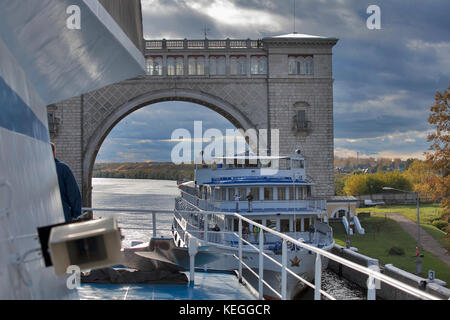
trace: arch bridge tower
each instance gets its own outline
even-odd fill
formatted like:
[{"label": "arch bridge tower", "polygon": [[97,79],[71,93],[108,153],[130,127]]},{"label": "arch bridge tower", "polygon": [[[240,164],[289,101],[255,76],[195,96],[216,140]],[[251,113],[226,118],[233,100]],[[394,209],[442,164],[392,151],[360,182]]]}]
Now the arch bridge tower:
[{"label": "arch bridge tower", "polygon": [[334,195],[333,154],[333,98],[332,49],[338,39],[306,35],[296,33],[257,40],[236,40],[232,39],[212,40],[144,40],[147,69],[147,75],[118,83],[48,106],[48,116],[51,139],[56,145],[58,158],[70,165],[82,190],[84,206],[91,206],[92,174],[94,162],[103,141],[115,125],[128,114],[142,107],[163,101],[188,101],[203,105],[221,114],[238,128],[279,130],[279,154],[289,154],[300,147],[307,162],[307,175],[315,184],[312,189],[312,198],[324,199]]}]

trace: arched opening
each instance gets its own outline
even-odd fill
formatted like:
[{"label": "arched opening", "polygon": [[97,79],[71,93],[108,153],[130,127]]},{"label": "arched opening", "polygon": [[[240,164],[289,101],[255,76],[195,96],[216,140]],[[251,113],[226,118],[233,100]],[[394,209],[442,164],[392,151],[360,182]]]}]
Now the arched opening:
[{"label": "arched opening", "polygon": [[160,102],[175,101],[181,101],[194,103],[205,107],[216,112],[225,118],[236,128],[245,130],[252,129],[258,129],[239,109],[227,102],[221,99],[200,91],[181,89],[172,89],[168,90],[154,91],[133,99],[114,109],[115,110],[102,121],[96,130],[89,139],[83,154],[83,185],[82,189],[84,206],[90,207],[92,203],[92,177],[95,160],[104,141],[113,128],[123,119],[135,111],[145,107],[153,105]]},{"label": "arched opening", "polygon": [[331,218],[338,218],[347,217],[349,213],[349,208],[344,207],[340,207],[340,208],[335,209],[331,215]]},{"label": "arched opening", "polygon": [[346,216],[347,211],[343,209],[342,209],[337,212],[337,216],[338,218],[342,218],[342,217]]}]

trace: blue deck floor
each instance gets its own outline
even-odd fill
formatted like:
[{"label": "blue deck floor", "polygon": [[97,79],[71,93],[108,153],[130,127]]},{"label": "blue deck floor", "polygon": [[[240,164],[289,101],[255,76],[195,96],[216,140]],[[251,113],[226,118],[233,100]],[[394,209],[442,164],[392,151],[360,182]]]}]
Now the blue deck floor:
[{"label": "blue deck floor", "polygon": [[195,286],[190,288],[188,284],[184,285],[146,284],[82,284],[78,291],[80,299],[85,300],[184,300],[254,300],[255,298],[248,289],[237,281],[237,277],[233,274],[196,272],[195,277]]}]

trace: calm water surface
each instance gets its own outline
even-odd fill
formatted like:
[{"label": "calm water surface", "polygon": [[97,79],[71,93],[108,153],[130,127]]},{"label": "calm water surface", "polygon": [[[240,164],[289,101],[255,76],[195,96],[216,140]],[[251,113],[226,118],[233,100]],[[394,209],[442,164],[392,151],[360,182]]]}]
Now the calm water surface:
[{"label": "calm water surface", "polygon": [[[117,179],[106,178],[93,178],[93,208],[113,208],[117,209],[124,208],[174,210],[174,198],[180,194],[175,181],[161,180]],[[108,217],[113,216],[117,218],[120,227],[125,238],[123,242],[123,247],[129,247],[133,240],[149,241],[152,235],[152,219],[151,214],[135,213],[123,213],[95,212],[94,217]],[[344,279],[339,278],[336,274],[325,269],[323,273],[322,285],[323,289],[338,299],[364,299],[365,295],[361,290]],[[158,236],[162,235],[167,236],[171,235],[170,230],[173,218],[173,214],[157,214],[157,220]],[[313,298],[312,290],[303,295],[303,299],[309,299]]]},{"label": "calm water surface", "polygon": [[[180,194],[175,181],[160,180],[126,179],[98,178],[93,178],[93,208],[153,209],[174,210],[174,198]],[[123,245],[127,248],[133,240],[149,241],[152,235],[152,219],[151,214],[138,213],[104,212],[94,212],[94,217],[108,217],[112,216],[116,217],[122,230],[122,233],[125,237]],[[158,236],[163,235],[170,236],[170,229],[173,218],[173,214],[157,214],[157,222]]]}]

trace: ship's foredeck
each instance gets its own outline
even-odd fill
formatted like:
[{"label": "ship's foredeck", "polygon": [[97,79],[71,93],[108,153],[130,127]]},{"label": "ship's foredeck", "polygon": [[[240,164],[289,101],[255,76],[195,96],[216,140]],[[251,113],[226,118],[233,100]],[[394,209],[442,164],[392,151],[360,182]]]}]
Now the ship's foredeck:
[{"label": "ship's foredeck", "polygon": [[238,281],[235,275],[230,273],[202,272],[195,272],[195,284],[192,288],[187,284],[86,284],[82,284],[78,291],[80,299],[85,300],[255,300],[256,296],[252,295],[249,289]]}]

